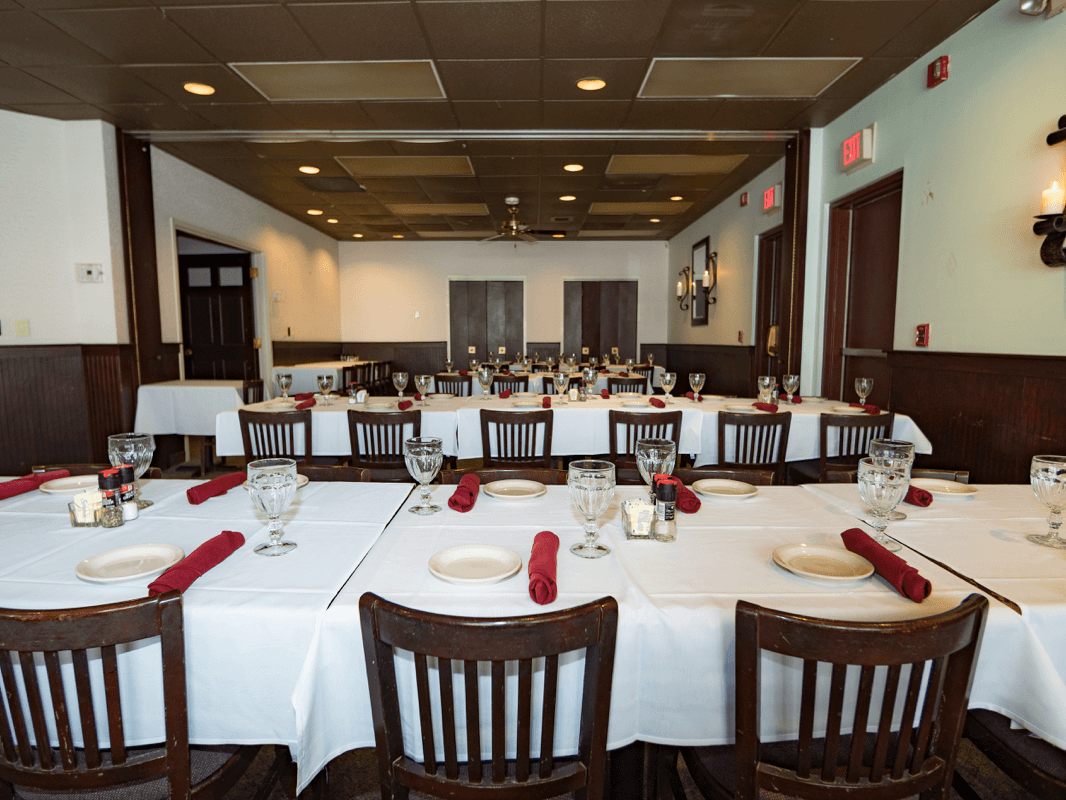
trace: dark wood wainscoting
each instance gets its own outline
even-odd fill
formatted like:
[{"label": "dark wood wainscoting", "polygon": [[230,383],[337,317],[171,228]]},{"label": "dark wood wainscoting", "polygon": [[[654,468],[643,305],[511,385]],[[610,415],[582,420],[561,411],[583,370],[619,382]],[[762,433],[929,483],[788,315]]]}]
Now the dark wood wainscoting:
[{"label": "dark wood wainscoting", "polygon": [[893,351],[887,356],[892,373],[891,409],[911,416],[933,444],[933,455],[918,457],[918,466],[968,469],[973,483],[1027,483],[1030,460],[1035,454],[1066,454],[1066,415],[1062,414],[1058,400],[1066,395],[1066,358],[1056,357]]},{"label": "dark wood wainscoting", "polygon": [[543,359],[550,355],[554,355],[558,356],[561,352],[561,344],[558,340],[554,342],[527,342],[525,351],[527,355],[531,357],[534,353],[538,353]]},{"label": "dark wood wainscoting", "polygon": [[447,342],[304,342],[274,341],[273,346],[274,366],[285,366],[320,361],[335,361],[342,355],[357,355],[361,360],[392,361],[394,370],[407,372],[412,376],[416,374],[432,374],[443,370],[447,352]]},{"label": "dark wood wainscoting", "polygon": [[646,362],[649,354],[653,355],[656,364],[665,366],[667,363],[668,345],[664,344],[655,344],[641,343],[639,346],[639,356],[642,361]]},{"label": "dark wood wainscoting", "polygon": [[[342,344],[337,342],[279,341],[272,341],[273,360],[274,366],[291,366],[295,364],[337,360],[342,353]],[[350,350],[344,354],[352,354],[355,352]]]},{"label": "dark wood wainscoting", "polygon": [[751,360],[754,352],[753,347],[747,346],[675,344],[666,345],[665,363],[669,371],[676,372],[678,377],[675,393],[682,395],[689,390],[687,375],[692,372],[702,372],[706,374],[706,382],[703,392],[707,394],[717,394],[753,397],[754,389],[750,385]]}]

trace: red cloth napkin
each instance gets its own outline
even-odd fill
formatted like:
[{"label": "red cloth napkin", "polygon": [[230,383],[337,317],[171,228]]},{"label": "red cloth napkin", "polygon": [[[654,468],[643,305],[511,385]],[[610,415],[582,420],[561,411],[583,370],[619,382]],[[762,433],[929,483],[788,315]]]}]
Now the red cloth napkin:
[{"label": "red cloth napkin", "polygon": [[864,412],[871,415],[880,415],[880,409],[875,405],[870,404],[850,403],[850,407],[860,408],[864,409]]},{"label": "red cloth napkin", "polygon": [[511,375],[511,371],[505,369],[501,371],[497,374],[507,376]]},{"label": "red cloth napkin", "polygon": [[620,377],[629,377],[629,373],[627,371],[623,371],[619,373]]},{"label": "red cloth napkin", "polygon": [[791,400],[790,402],[791,402],[795,404],[800,404],[803,402],[801,397],[798,395],[794,395]]},{"label": "red cloth napkin", "polygon": [[416,392],[414,396],[414,400],[417,401],[421,401],[422,397],[421,393]]},{"label": "red cloth napkin", "polygon": [[461,376],[466,376],[469,374],[467,370],[464,370],[460,369],[458,373]]},{"label": "red cloth napkin", "polygon": [[932,503],[933,499],[932,494],[925,490],[911,486],[908,489],[904,502],[921,507],[927,507]]},{"label": "red cloth napkin", "polygon": [[313,398],[313,393],[309,392],[304,393],[300,393],[292,396],[297,401],[301,401]]},{"label": "red cloth napkin", "polygon": [[398,403],[398,411],[405,411],[413,405],[412,401],[407,400],[403,400]]},{"label": "red cloth napkin", "polygon": [[542,398],[542,408],[548,409],[551,408],[551,401],[550,397],[546,396]]},{"label": "red cloth napkin", "polygon": [[508,399],[511,395],[511,390],[501,390],[498,395],[500,399]]},{"label": "red cloth napkin", "polygon": [[698,497],[676,477],[662,474],[658,474],[654,476],[654,483],[671,483],[677,485],[677,498],[675,504],[676,508],[684,513],[689,514],[695,513],[699,511],[702,504]]},{"label": "red cloth napkin", "polygon": [[859,528],[853,528],[843,532],[841,536],[846,548],[869,560],[877,572],[902,594],[915,602],[921,603],[931,592],[931,583],[920,575],[916,569],[910,566],[902,559],[889,551]]},{"label": "red cloth napkin", "polygon": [[312,407],[316,405],[316,401],[313,397],[298,403],[295,407],[295,410],[304,410]]},{"label": "red cloth napkin", "polygon": [[602,375],[611,375],[610,370],[604,369],[600,371],[601,376]]},{"label": "red cloth napkin", "polygon": [[51,480],[69,476],[69,471],[64,469],[40,473],[32,473],[23,477],[0,483],[0,499],[5,499],[38,489],[44,483]]},{"label": "red cloth napkin", "polygon": [[779,410],[778,406],[770,403],[756,402],[752,404],[757,409],[771,413],[775,413]]},{"label": "red cloth napkin", "polygon": [[184,592],[199,577],[223,561],[244,544],[245,538],[241,533],[233,531],[225,531],[200,545],[189,555],[164,572],[148,586],[149,596],[153,596],[173,590]]},{"label": "red cloth napkin", "polygon": [[648,400],[652,406],[659,408],[665,408],[665,402],[657,398],[653,397]]},{"label": "red cloth napkin", "polygon": [[464,513],[472,509],[477,501],[480,484],[480,480],[474,473],[463,476],[448,502],[448,506],[454,510]]},{"label": "red cloth napkin", "polygon": [[535,537],[528,562],[529,590],[530,597],[535,602],[542,605],[551,603],[556,599],[558,591],[556,582],[557,570],[557,554],[560,544],[557,535],[550,531],[540,531]]},{"label": "red cloth napkin", "polygon": [[686,397],[691,400],[695,400],[697,402],[703,402],[704,398],[700,395],[694,395],[694,393],[690,391],[685,394]]},{"label": "red cloth napkin", "polygon": [[610,393],[607,389],[603,389],[600,394],[602,399],[610,399]]},{"label": "red cloth napkin", "polygon": [[213,497],[225,494],[231,489],[241,485],[245,482],[246,476],[244,472],[236,472],[209,481],[191,488],[187,490],[187,497],[190,504],[198,505]]}]

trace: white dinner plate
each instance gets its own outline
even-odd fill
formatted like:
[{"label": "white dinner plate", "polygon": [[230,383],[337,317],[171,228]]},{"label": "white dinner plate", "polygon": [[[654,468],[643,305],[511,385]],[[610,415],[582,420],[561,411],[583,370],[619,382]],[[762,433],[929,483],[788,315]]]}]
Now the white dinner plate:
[{"label": "white dinner plate", "polygon": [[830,409],[830,413],[844,415],[861,415],[866,413],[865,409],[854,407],[850,406],[832,406]]},{"label": "white dinner plate", "polygon": [[41,492],[56,494],[74,493],[90,489],[98,489],[98,475],[71,476],[52,480],[41,484],[39,488]]},{"label": "white dinner plate", "polygon": [[497,583],[516,574],[522,568],[522,558],[512,550],[492,545],[465,545],[446,549],[437,553],[431,557],[428,564],[431,573],[441,580],[452,583],[470,585],[481,585]]},{"label": "white dinner plate", "polygon": [[801,396],[802,402],[810,402],[817,403],[828,402],[826,398],[822,397],[813,397]]},{"label": "white dinner plate", "polygon": [[693,482],[691,489],[702,495],[714,498],[736,500],[745,499],[755,496],[758,490],[755,486],[739,481],[727,479],[703,479]]},{"label": "white dinner plate", "polygon": [[539,482],[521,479],[508,479],[490,482],[482,486],[482,490],[491,497],[510,501],[531,499],[546,494],[546,486]]},{"label": "white dinner plate", "polygon": [[455,394],[451,393],[430,393],[424,396],[430,399],[450,399],[455,397]]},{"label": "white dinner plate", "polygon": [[622,407],[629,407],[652,408],[651,404],[644,400],[626,400],[622,402]]},{"label": "white dinner plate", "polygon": [[646,396],[640,392],[631,392],[627,391],[625,392],[618,392],[613,394],[614,397],[619,398],[641,398]]},{"label": "white dinner plate", "polygon": [[527,399],[528,400],[519,400],[511,403],[512,408],[525,409],[538,409],[542,407],[541,402]]},{"label": "white dinner plate", "polygon": [[911,478],[910,486],[930,492],[934,497],[947,498],[968,498],[978,493],[978,487],[971,485],[941,479]]},{"label": "white dinner plate", "polygon": [[539,394],[535,392],[530,392],[515,392],[511,394],[511,398],[518,399],[532,399],[539,398]]},{"label": "white dinner plate", "polygon": [[291,398],[276,398],[266,402],[265,405],[266,410],[276,410],[281,409],[288,410],[294,408],[297,402]]},{"label": "white dinner plate", "polygon": [[80,562],[75,569],[76,576],[83,581],[106,584],[143,578],[160,573],[184,558],[185,554],[181,548],[167,544],[140,544],[113,549],[92,556]]},{"label": "white dinner plate", "polygon": [[867,578],[874,573],[874,567],[868,560],[848,550],[828,546],[802,543],[780,546],[773,551],[773,561],[784,569],[796,575],[823,583],[833,583],[850,582]]},{"label": "white dinner plate", "polygon": [[[302,474],[298,474],[296,488],[299,489],[309,484],[310,480],[307,476]],[[242,485],[244,489],[248,490],[250,487],[249,481],[245,481]]]},{"label": "white dinner plate", "polygon": [[768,413],[749,404],[730,404],[725,406],[725,410],[736,413],[751,414],[761,414]]},{"label": "white dinner plate", "polygon": [[385,402],[380,401],[373,403],[368,402],[364,406],[364,410],[368,412],[379,413],[396,411],[398,401],[394,402],[391,401]]}]

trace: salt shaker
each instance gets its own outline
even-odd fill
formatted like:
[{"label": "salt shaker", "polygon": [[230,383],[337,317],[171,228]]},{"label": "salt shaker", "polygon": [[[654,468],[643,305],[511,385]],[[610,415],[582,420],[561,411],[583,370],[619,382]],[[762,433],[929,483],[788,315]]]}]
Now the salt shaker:
[{"label": "salt shaker", "polygon": [[135,477],[132,465],[120,465],[118,468],[123,518],[125,522],[139,517],[139,509],[136,502],[135,493]]}]

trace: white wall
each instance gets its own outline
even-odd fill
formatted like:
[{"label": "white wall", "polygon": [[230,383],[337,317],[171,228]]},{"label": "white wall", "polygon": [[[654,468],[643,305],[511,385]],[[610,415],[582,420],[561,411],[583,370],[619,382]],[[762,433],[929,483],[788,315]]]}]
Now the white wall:
[{"label": "white wall", "polygon": [[[692,246],[704,237],[709,237],[711,250],[718,253],[718,272],[717,303],[709,306],[707,326],[691,326],[691,311],[681,311],[675,298],[668,304],[668,342],[674,343],[728,345],[751,345],[753,337],[753,319],[757,256],[757,240],[760,235],[782,223],[783,212],[764,213],[762,209],[762,192],[771,186],[784,181],[784,158],[775,164],[670,240],[669,274],[671,292],[669,297],[674,298],[680,271],[690,263]],[[747,206],[739,207],[739,196],[748,191],[749,201]],[[738,343],[738,331],[744,340]]]},{"label": "white wall", "polygon": [[[0,345],[89,344],[120,344],[129,342],[124,275],[115,132],[111,125],[97,121],[59,121],[0,110],[0,279]],[[101,264],[104,281],[100,283],[78,283],[75,279],[77,263]],[[16,319],[29,320],[30,336],[16,336]]]},{"label": "white wall", "polygon": [[667,253],[666,242],[539,242],[535,245],[500,242],[481,244],[466,242],[340,243],[341,337],[346,341],[447,341],[449,332],[449,278],[524,278],[526,341],[562,341],[563,327],[563,279],[634,279],[638,281],[638,342],[656,343],[666,341],[666,303],[671,284],[666,273]]}]

